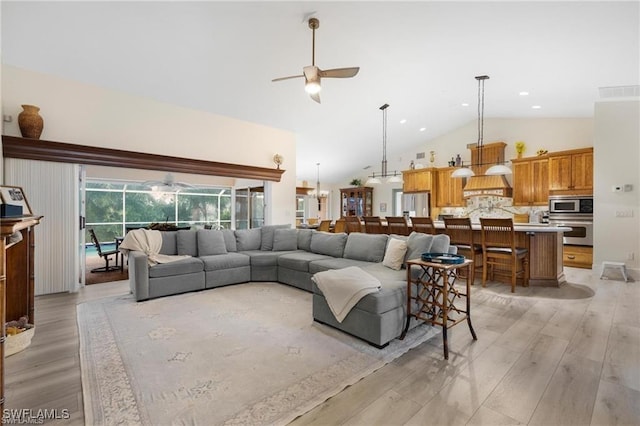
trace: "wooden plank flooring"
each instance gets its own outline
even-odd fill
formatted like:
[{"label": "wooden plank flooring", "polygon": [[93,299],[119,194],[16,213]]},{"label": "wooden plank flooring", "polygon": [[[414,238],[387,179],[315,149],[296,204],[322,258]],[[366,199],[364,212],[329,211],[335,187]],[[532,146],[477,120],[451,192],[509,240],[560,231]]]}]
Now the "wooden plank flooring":
[{"label": "wooden plank flooring", "polygon": [[[355,384],[294,421],[293,425],[528,425],[640,425],[640,283],[597,279],[590,270],[564,268],[569,282],[583,285],[578,289],[594,291],[592,297],[570,298],[571,288],[518,287],[514,296],[505,284],[490,284],[484,289],[477,285],[472,290],[472,318],[479,340],[473,341],[464,322],[450,330],[450,360],[443,360],[441,340],[437,338],[425,343]],[[32,344],[27,350],[6,359],[6,409],[69,409],[72,418],[59,423],[84,425],[76,317],[76,304],[89,300],[128,292],[128,281],[88,286],[78,293],[49,295],[36,298],[38,324]]]}]

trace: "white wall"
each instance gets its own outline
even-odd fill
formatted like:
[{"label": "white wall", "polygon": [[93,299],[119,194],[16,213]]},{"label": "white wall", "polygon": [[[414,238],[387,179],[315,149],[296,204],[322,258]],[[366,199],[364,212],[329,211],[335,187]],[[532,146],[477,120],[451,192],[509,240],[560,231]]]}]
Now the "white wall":
[{"label": "white wall", "polygon": [[[595,201],[594,212],[594,270],[599,272],[603,260],[625,262],[635,279],[640,279],[640,108],[640,100],[599,102],[595,104],[594,127],[594,197]],[[611,192],[612,185],[621,186],[625,184],[633,185],[632,190],[628,192]],[[616,217],[616,212],[631,212],[632,217]],[[628,259],[632,252],[634,260]]]},{"label": "white wall", "polygon": [[[286,159],[296,159],[295,138],[293,133],[196,110],[185,108],[52,76],[3,65],[2,70],[2,108],[5,114],[11,114],[14,118],[13,123],[5,123],[3,134],[20,136],[17,119],[21,104],[34,104],[41,108],[40,113],[44,119],[44,130],[40,139],[158,154],[271,168],[273,155],[278,152]],[[281,182],[273,184],[271,211],[269,216],[274,223],[295,223],[294,205],[296,168],[294,160],[290,160],[281,166],[287,171],[282,175]]]}]

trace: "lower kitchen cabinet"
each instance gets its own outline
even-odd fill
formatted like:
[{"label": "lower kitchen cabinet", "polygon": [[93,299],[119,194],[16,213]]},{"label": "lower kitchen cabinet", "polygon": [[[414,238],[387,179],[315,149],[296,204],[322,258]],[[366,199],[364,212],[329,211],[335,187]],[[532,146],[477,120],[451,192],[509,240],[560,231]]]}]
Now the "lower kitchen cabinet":
[{"label": "lower kitchen cabinet", "polygon": [[589,246],[564,245],[563,261],[563,265],[566,266],[590,269],[592,269],[593,259],[593,248]]}]

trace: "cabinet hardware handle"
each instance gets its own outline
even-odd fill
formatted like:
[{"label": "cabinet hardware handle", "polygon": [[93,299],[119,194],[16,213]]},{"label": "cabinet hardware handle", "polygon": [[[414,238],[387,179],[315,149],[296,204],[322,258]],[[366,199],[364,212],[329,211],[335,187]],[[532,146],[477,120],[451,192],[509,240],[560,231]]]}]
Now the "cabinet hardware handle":
[{"label": "cabinet hardware handle", "polygon": [[567,255],[568,259],[572,260],[575,259],[575,256],[573,256],[569,255],[568,257]]}]

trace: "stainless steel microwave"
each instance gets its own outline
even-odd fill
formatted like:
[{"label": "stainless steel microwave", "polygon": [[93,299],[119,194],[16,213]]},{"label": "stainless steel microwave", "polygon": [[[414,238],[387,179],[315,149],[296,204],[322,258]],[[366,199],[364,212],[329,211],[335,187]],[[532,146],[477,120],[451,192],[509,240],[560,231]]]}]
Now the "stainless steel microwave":
[{"label": "stainless steel microwave", "polygon": [[593,196],[549,196],[549,211],[550,215],[558,214],[569,215],[593,215]]}]

